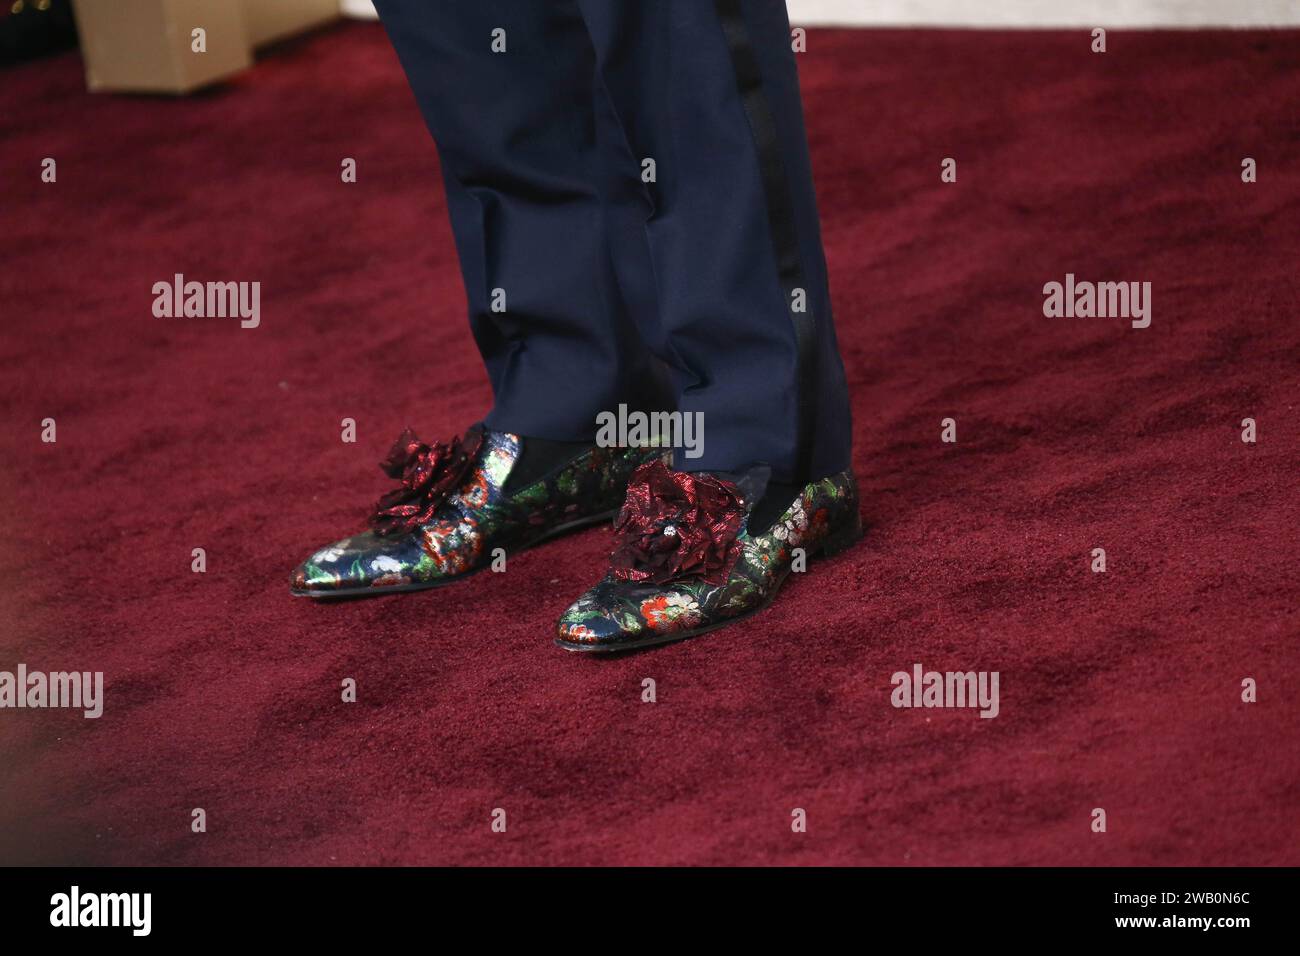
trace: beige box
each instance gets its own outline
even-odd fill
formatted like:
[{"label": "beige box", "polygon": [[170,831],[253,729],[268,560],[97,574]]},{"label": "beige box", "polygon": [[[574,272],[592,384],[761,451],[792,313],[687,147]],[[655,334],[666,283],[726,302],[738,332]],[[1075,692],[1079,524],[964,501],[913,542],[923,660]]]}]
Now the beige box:
[{"label": "beige box", "polygon": [[242,0],[243,14],[249,41],[253,47],[258,47],[319,26],[338,18],[340,14],[340,0]]},{"label": "beige box", "polygon": [[[85,66],[88,90],[95,91],[124,91],[185,93],[230,76],[250,66],[252,61],[242,4],[223,0],[72,0]],[[204,30],[204,52],[195,52],[194,30]]]},{"label": "beige box", "polygon": [[[324,24],[339,17],[339,0],[72,0],[90,91],[186,93],[229,77],[250,66],[254,48]],[[204,52],[195,51],[194,30],[204,29]]]}]

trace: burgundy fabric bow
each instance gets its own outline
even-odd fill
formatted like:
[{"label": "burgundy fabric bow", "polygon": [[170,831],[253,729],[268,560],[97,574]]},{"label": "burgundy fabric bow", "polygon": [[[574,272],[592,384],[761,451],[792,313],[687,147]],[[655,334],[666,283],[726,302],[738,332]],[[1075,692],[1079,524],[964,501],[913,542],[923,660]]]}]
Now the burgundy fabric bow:
[{"label": "burgundy fabric bow", "polygon": [[431,446],[420,441],[409,427],[404,430],[380,467],[391,478],[400,479],[401,486],[384,495],[377,504],[369,525],[381,536],[411,531],[431,521],[435,512],[448,496],[459,488],[473,463],[483,440],[482,428],[470,429],[463,439],[457,438],[448,443],[436,443]]},{"label": "burgundy fabric bow", "polygon": [[639,467],[630,478],[626,500],[614,526],[619,543],[611,558],[612,574],[623,581],[659,584],[686,578],[701,578],[712,585],[724,584],[741,552],[737,537],[745,513],[742,495],[733,482],[707,474],[693,474],[672,471],[660,457]]}]

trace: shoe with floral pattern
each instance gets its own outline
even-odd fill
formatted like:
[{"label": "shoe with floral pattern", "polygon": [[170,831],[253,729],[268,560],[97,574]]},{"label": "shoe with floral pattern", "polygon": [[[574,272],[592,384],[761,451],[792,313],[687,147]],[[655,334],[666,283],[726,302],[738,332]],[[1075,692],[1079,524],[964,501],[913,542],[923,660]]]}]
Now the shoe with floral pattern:
[{"label": "shoe with floral pattern", "polygon": [[608,520],[616,513],[631,475],[640,464],[665,454],[660,448],[601,448],[594,445],[549,473],[516,489],[508,481],[521,459],[526,438],[477,426],[449,444],[424,444],[407,428],[380,467],[401,484],[382,498],[371,516],[369,529],[317,551],[293,572],[290,588],[295,595],[322,598],[365,596],[428,588],[446,584],[490,565],[496,548],[513,553],[569,531]]},{"label": "shoe with floral pattern", "polygon": [[747,526],[766,479],[732,481],[722,476],[673,472],[659,459],[640,467],[629,484],[627,498],[615,526],[618,542],[608,574],[560,616],[556,644],[570,651],[609,652],[635,649],[697,636],[756,612],[770,604],[796,563],[799,548],[805,557],[832,555],[852,545],[862,534],[857,486],[851,470],[807,484],[779,518],[763,529]]}]

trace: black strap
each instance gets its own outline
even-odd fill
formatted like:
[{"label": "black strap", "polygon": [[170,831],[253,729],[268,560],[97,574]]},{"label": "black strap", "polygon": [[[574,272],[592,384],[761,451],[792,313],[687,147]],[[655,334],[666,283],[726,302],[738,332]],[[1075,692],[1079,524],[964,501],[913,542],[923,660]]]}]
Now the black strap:
[{"label": "black strap", "polygon": [[[728,46],[738,88],[756,145],[775,255],[787,307],[791,314],[797,346],[798,436],[795,481],[806,481],[812,479],[811,460],[815,422],[815,384],[817,359],[815,318],[811,310],[811,294],[804,280],[794,213],[794,205],[779,147],[776,125],[762,85],[761,71],[744,17],[741,0],[715,0],[715,6]],[[805,312],[793,312],[792,295],[796,288],[804,290]]]}]

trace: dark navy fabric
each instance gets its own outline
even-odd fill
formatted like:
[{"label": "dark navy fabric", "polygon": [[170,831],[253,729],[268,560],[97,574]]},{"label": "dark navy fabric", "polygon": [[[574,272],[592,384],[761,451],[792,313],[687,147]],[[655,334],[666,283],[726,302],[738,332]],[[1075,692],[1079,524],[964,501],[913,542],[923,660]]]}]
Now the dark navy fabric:
[{"label": "dark navy fabric", "polygon": [[[703,457],[675,462],[692,470],[737,471],[757,462],[768,463],[778,481],[803,481],[836,473],[849,465],[850,425],[844,370],[837,350],[789,26],[781,0],[472,0],[378,0],[377,6],[438,148],[474,333],[494,389],[495,405],[486,420],[491,427],[558,441],[594,437],[597,413],[628,406],[703,412]],[[806,314],[791,310],[792,284],[806,293]],[[642,160],[655,161],[656,182],[642,182]],[[493,34],[504,29],[506,52],[492,52]],[[504,291],[505,312],[492,310],[497,289]],[[809,337],[801,361],[800,330]]]}]

